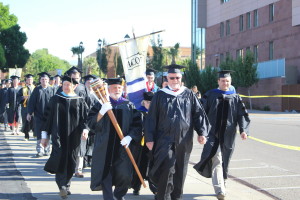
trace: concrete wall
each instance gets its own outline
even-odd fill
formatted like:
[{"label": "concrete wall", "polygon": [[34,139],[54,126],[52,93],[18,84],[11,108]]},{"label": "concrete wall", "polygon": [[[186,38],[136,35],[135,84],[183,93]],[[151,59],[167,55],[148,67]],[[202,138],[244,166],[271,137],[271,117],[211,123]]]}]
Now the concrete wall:
[{"label": "concrete wall", "polygon": [[292,0],[292,25],[295,26],[300,25],[300,0]]},{"label": "concrete wall", "polygon": [[220,0],[208,0],[207,3],[207,26],[209,27],[218,24],[223,21],[225,21],[229,19],[234,18],[240,15],[254,10],[279,1],[280,0],[231,0],[228,2],[222,4],[221,5]]}]

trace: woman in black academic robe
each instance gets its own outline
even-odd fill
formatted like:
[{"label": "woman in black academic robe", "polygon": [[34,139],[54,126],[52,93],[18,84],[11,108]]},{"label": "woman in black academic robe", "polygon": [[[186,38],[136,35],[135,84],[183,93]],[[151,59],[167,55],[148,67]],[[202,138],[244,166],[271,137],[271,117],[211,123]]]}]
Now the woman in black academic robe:
[{"label": "woman in black academic robe", "polygon": [[56,175],[56,182],[60,190],[63,199],[65,189],[67,190],[69,195],[70,180],[74,173],[76,164],[76,160],[80,146],[80,140],[84,129],[87,129],[85,122],[87,114],[87,106],[84,99],[76,94],[72,95],[67,95],[63,92],[62,92],[55,95],[51,98],[47,107],[45,111],[44,117],[44,121],[43,130],[47,132],[48,135],[51,135],[52,145],[52,151],[49,159],[45,165],[44,170],[48,172]]}]

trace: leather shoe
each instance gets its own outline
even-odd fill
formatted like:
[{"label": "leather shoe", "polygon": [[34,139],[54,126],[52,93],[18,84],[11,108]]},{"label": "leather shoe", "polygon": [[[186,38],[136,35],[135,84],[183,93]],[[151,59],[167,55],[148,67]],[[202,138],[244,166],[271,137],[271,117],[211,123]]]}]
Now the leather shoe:
[{"label": "leather shoe", "polygon": [[80,178],[84,178],[84,177],[83,173],[75,173],[75,177]]}]

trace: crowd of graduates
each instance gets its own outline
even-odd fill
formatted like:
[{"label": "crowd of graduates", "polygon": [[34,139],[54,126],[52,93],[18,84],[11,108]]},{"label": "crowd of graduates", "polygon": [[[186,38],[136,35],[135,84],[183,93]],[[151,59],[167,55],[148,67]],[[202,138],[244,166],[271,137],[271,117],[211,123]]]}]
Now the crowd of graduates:
[{"label": "crowd of graduates", "polygon": [[[123,200],[129,188],[133,188],[133,194],[138,196],[142,184],[126,152],[128,147],[131,151],[143,178],[147,181],[155,199],[162,200],[182,200],[184,183],[187,172],[187,167],[193,144],[193,136],[195,132],[198,136],[198,142],[205,146],[199,163],[194,167],[203,177],[211,178],[218,199],[225,199],[226,193],[225,185],[228,174],[228,166],[233,150],[236,126],[239,126],[242,139],[246,139],[250,121],[244,105],[238,94],[232,89],[230,71],[220,71],[218,80],[219,88],[210,91],[202,96],[194,86],[191,91],[182,84],[182,74],[180,70],[185,67],[174,64],[166,67],[168,73],[164,80],[161,89],[155,83],[155,70],[147,69],[146,74],[146,87],[141,104],[143,109],[137,110],[133,103],[127,99],[126,83],[123,78],[100,79],[93,75],[87,75],[81,80],[81,71],[75,67],[70,68],[63,76],[56,75],[52,77],[46,72],[39,73],[39,84],[33,85],[33,74],[26,74],[24,83],[20,86],[20,77],[14,76],[2,81],[2,88],[0,92],[0,117],[5,131],[11,130],[12,135],[23,133],[25,142],[29,140],[29,132],[33,131],[33,136],[36,140],[36,158],[49,156],[44,168],[47,172],[55,174],[55,180],[59,190],[59,195],[64,199],[71,195],[71,179],[73,177],[84,178],[83,167],[91,167],[91,181],[90,188],[94,191],[102,191],[104,200]],[[107,101],[100,100],[90,85],[97,79],[101,80],[105,89]],[[114,125],[110,119],[111,115],[115,116],[124,137],[119,138]],[[20,121],[22,125],[20,130]]]}]

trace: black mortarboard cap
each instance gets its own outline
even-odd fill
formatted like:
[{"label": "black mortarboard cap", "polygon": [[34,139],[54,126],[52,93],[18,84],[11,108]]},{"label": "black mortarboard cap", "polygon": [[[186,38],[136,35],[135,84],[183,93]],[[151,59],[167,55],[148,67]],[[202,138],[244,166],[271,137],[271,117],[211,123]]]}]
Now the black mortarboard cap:
[{"label": "black mortarboard cap", "polygon": [[11,79],[7,79],[6,78],[5,83],[10,83],[11,81]]},{"label": "black mortarboard cap", "polygon": [[151,101],[154,95],[154,93],[152,92],[144,92],[143,94],[144,100]]},{"label": "black mortarboard cap", "polygon": [[154,77],[156,70],[149,68],[147,68],[146,71],[146,75],[153,75]]},{"label": "black mortarboard cap", "polygon": [[119,84],[123,86],[124,86],[125,81],[124,80],[123,78],[109,78],[107,83],[109,84],[107,85]]},{"label": "black mortarboard cap", "polygon": [[98,78],[94,75],[89,75],[91,74],[84,76],[83,78],[85,82],[88,80],[92,80]]},{"label": "black mortarboard cap", "polygon": [[34,77],[35,76],[31,74],[27,74],[23,77],[28,78]]},{"label": "black mortarboard cap", "polygon": [[218,72],[219,74],[219,78],[222,78],[231,77],[231,74],[229,74],[235,71],[232,70],[222,70]]},{"label": "black mortarboard cap", "polygon": [[74,73],[79,73],[77,72],[82,73],[82,71],[78,68],[74,66],[72,67],[65,72],[65,74],[67,74],[69,76]]},{"label": "black mortarboard cap", "polygon": [[58,77],[63,78],[61,76],[57,74],[57,75],[54,76],[54,78]]},{"label": "black mortarboard cap", "polygon": [[54,80],[54,77],[50,77],[50,80]]},{"label": "black mortarboard cap", "polygon": [[41,77],[39,78],[43,77],[47,77],[50,78],[52,76],[48,73],[46,72],[42,72],[37,74]]},{"label": "black mortarboard cap", "polygon": [[73,84],[74,85],[78,84],[78,83],[75,79],[68,76],[63,76],[62,78],[62,82],[67,81]]},{"label": "black mortarboard cap", "polygon": [[9,78],[12,80],[16,79],[20,79],[20,77],[15,75],[13,75]]},{"label": "black mortarboard cap", "polygon": [[181,73],[180,69],[187,68],[185,66],[174,64],[170,64],[172,65],[164,66],[164,68],[168,69],[168,73]]}]

